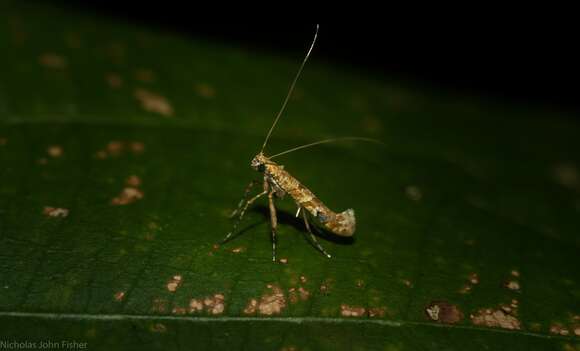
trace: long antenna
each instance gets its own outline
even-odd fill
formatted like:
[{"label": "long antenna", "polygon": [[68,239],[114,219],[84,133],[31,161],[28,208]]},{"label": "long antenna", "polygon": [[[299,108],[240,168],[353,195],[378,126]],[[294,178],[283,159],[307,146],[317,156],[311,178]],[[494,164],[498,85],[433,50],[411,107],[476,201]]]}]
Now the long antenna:
[{"label": "long antenna", "polygon": [[385,145],[384,143],[379,140],[370,138],[360,137],[342,137],[336,138],[328,139],[307,144],[296,147],[279,153],[268,157],[271,159],[291,152],[310,147],[321,144],[339,141],[350,140],[364,141],[376,143],[380,144]]},{"label": "long antenna", "polygon": [[316,29],[312,43],[293,81],[291,85],[287,95],[279,112],[278,113],[276,118],[268,133],[261,149],[261,153],[263,151],[268,141],[271,134],[275,127],[289,100],[294,89],[296,83],[308,59],[315,44],[317,38],[319,26],[317,23]]}]

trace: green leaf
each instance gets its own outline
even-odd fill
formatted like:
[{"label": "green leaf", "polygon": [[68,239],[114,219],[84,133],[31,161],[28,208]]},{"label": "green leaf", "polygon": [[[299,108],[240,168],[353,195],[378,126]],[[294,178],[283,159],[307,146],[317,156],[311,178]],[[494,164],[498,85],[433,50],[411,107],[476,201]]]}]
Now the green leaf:
[{"label": "green leaf", "polygon": [[35,4],[3,2],[0,8],[0,42],[3,46],[0,73],[0,318],[2,348],[29,347],[108,349],[389,350],[579,350],[580,292],[578,268],[580,193],[578,121],[546,108],[509,105],[456,94],[445,94],[417,85],[390,80],[380,81],[343,68],[324,65],[313,56],[268,146],[269,154],[328,137],[354,135],[383,139],[385,147],[362,143],[330,144],[280,157],[287,170],[334,210],[356,209],[357,231],[352,241],[326,236],[318,240],[334,257],[327,260],[306,241],[304,225],[295,217],[292,199],[277,200],[279,218],[278,263],[272,263],[268,208],[264,200],[249,210],[238,237],[221,247],[215,246],[232,227],[227,215],[235,208],[248,181],[260,178],[248,164],[261,145],[301,57],[280,58],[261,53],[151,31]]}]

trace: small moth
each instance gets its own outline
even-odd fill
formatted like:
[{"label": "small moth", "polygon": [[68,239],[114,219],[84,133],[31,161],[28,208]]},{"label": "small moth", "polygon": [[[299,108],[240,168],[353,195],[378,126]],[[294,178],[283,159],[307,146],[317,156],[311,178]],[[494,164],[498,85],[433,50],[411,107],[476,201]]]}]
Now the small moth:
[{"label": "small moth", "polygon": [[248,200],[251,190],[258,182],[253,180],[246,188],[244,196],[239,203],[237,209],[231,214],[231,218],[238,216],[231,230],[223,240],[222,244],[230,239],[241,221],[248,207],[258,199],[266,195],[268,196],[271,226],[272,252],[272,260],[276,262],[276,248],[277,216],[274,198],[283,198],[287,193],[295,202],[297,207],[296,218],[301,214],[311,242],[326,258],[332,258],[319,243],[312,232],[309,217],[313,219],[328,231],[337,235],[345,237],[353,236],[356,226],[355,212],[352,208],[339,213],[332,211],[305,186],[284,169],[284,166],[271,160],[276,157],[294,151],[319,144],[342,140],[359,140],[377,142],[373,139],[354,137],[337,138],[324,140],[305,145],[299,146],[272,156],[265,156],[264,150],[271,135],[292,94],[295,85],[308,59],[316,41],[318,33],[318,24],[313,40],[291,85],[288,93],[267,135],[260,151],[251,161],[250,165],[255,170],[263,174],[263,191]]}]

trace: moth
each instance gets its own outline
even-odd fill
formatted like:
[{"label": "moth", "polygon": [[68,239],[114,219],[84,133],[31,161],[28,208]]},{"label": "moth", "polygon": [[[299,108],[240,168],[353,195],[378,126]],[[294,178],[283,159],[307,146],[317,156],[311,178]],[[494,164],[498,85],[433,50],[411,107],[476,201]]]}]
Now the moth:
[{"label": "moth", "polygon": [[301,215],[309,235],[307,239],[327,258],[332,258],[316,239],[309,221],[309,217],[313,219],[326,230],[339,236],[350,237],[355,233],[356,225],[355,213],[353,209],[348,209],[342,212],[337,213],[328,208],[316,195],[283,168],[285,167],[271,159],[290,152],[320,144],[342,140],[359,140],[376,142],[377,140],[359,137],[345,137],[324,140],[296,147],[271,156],[266,156],[264,150],[273,131],[291,96],[297,81],[311,53],[317,38],[319,25],[317,25],[314,38],[291,85],[288,93],[267,135],[260,151],[251,161],[250,166],[263,175],[262,190],[259,194],[249,198],[252,188],[259,183],[253,180],[247,186],[243,197],[240,201],[236,210],[231,214],[231,218],[238,216],[231,230],[222,241],[222,244],[229,241],[249,206],[264,195],[268,197],[271,227],[272,253],[272,260],[276,262],[277,224],[277,214],[275,204],[275,198],[284,198],[287,194],[295,201],[297,208],[296,217]]}]

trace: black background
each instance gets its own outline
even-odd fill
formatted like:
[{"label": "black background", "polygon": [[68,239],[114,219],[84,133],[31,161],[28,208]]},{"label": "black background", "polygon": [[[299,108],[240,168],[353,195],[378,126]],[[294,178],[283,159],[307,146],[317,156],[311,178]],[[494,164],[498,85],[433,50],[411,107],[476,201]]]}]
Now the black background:
[{"label": "black background", "polygon": [[[379,21],[361,18],[357,20],[329,22],[321,21],[315,59],[349,66],[376,76],[394,77],[398,79],[410,78],[434,87],[487,96],[498,100],[559,109],[568,112],[575,118],[579,118],[580,104],[578,84],[580,59],[576,27],[573,22],[557,18],[521,21],[512,18],[503,22],[493,17],[479,18],[464,16],[460,20],[436,17],[412,19],[391,16]],[[164,6],[102,1],[98,3],[65,0],[53,2],[58,6],[177,33],[188,36],[202,38],[296,57],[298,62],[311,41],[315,25],[287,21],[277,22],[246,19],[241,23],[215,22],[200,23],[204,12],[188,10],[192,3],[164,2]]]}]

